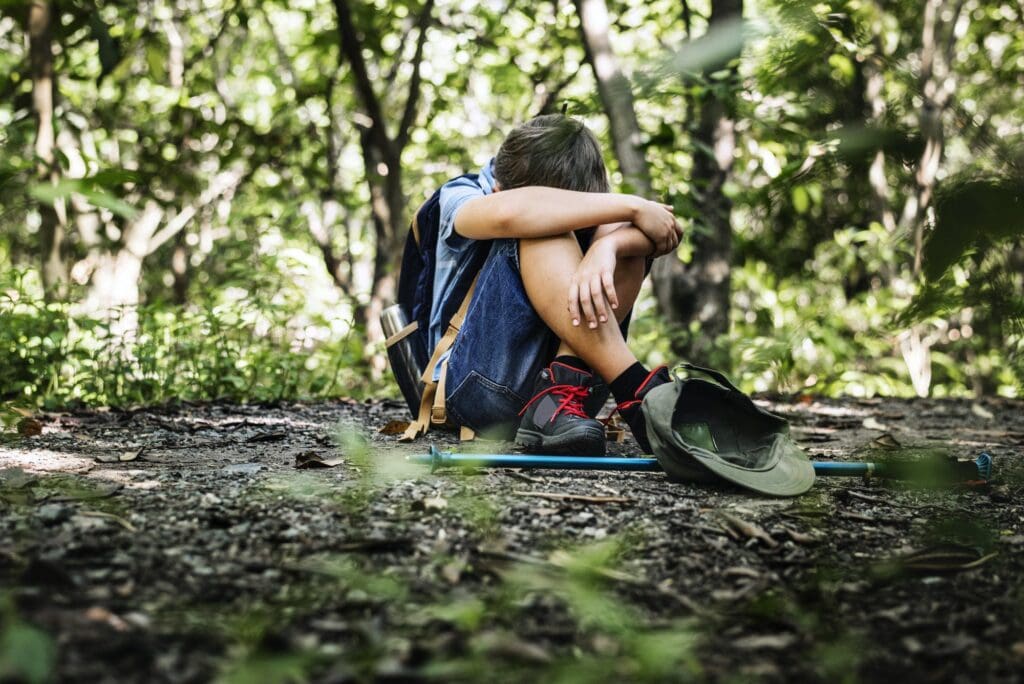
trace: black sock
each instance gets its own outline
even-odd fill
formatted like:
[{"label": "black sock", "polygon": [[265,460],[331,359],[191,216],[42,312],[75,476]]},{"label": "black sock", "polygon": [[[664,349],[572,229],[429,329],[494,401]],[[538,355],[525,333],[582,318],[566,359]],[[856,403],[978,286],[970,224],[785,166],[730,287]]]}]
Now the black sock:
[{"label": "black sock", "polygon": [[635,362],[610,383],[610,389],[618,404],[633,401],[636,397],[636,392],[649,375],[650,371],[643,366],[640,362]]},{"label": "black sock", "polygon": [[569,366],[575,369],[589,373],[593,373],[588,364],[578,357],[571,355],[558,355],[553,361]]}]

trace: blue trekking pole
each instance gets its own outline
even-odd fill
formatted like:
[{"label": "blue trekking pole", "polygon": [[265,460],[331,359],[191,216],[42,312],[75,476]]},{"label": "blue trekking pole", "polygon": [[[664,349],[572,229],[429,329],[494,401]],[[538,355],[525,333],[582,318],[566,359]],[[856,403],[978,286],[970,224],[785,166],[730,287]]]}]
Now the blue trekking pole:
[{"label": "blue trekking pole", "polygon": [[[431,445],[429,455],[408,455],[407,460],[413,464],[430,466],[432,472],[440,468],[453,467],[478,468],[529,468],[575,470],[603,470],[653,472],[659,472],[663,470],[655,458],[592,457],[582,456],[556,456],[513,454],[459,454],[442,451]],[[884,463],[812,461],[816,476],[828,477],[833,476],[872,476],[902,479],[915,479],[921,475],[921,470],[912,463]],[[992,474],[992,458],[988,453],[983,453],[973,461],[949,463],[954,481],[988,481]]]}]

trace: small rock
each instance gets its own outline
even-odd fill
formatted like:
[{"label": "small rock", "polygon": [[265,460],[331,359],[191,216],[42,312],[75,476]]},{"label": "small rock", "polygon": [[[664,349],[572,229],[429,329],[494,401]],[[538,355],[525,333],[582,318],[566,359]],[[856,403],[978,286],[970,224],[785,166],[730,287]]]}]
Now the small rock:
[{"label": "small rock", "polygon": [[427,497],[412,503],[412,510],[427,511],[438,511],[446,509],[448,504],[447,500],[442,497]]},{"label": "small rock", "polygon": [[201,506],[207,508],[218,505],[223,501],[214,494],[210,492],[206,492],[208,493],[203,494],[200,501]]},{"label": "small rock", "polygon": [[912,636],[902,638],[901,643],[908,652],[912,654],[916,654],[923,650],[923,644],[916,638]]},{"label": "small rock", "polygon": [[793,634],[785,633],[770,635],[756,635],[745,637],[738,639],[733,642],[735,647],[741,650],[784,650],[796,643],[797,637]]},{"label": "small rock", "polygon": [[71,514],[71,507],[62,504],[53,503],[40,506],[38,510],[38,517],[45,523],[50,525],[60,523],[70,518]]}]

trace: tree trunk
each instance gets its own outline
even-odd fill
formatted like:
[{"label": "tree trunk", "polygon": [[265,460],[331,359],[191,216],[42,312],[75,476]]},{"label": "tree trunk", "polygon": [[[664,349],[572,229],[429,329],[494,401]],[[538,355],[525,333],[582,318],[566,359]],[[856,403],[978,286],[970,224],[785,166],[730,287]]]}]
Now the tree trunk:
[{"label": "tree trunk", "polygon": [[[28,32],[30,45],[30,66],[33,83],[32,90],[33,107],[37,121],[35,152],[37,161],[36,182],[56,184],[59,179],[59,170],[54,152],[55,136],[53,116],[54,106],[53,97],[56,89],[52,43],[52,15],[50,3],[45,0],[34,0],[30,6],[28,20]],[[66,235],[66,229],[58,208],[63,209],[61,199],[53,203],[42,200],[39,204],[41,222],[40,229],[42,282],[47,300],[62,299],[67,295],[68,271],[63,252]]]},{"label": "tree trunk", "polygon": [[[951,100],[956,85],[948,70],[955,42],[966,29],[966,24],[960,25],[959,19],[964,3],[956,2],[952,20],[943,23],[951,27],[944,43],[940,43],[939,23],[946,7],[944,0],[925,0],[923,11],[922,38],[920,58],[920,86],[923,99],[919,117],[920,130],[924,148],[915,173],[915,189],[906,199],[899,224],[905,231],[912,232],[914,249],[912,271],[915,280],[919,279],[921,273],[925,225],[944,151],[944,137],[943,116]],[[925,324],[916,324],[898,336],[897,346],[907,366],[915,392],[922,397],[929,396],[931,376],[931,346],[940,338],[936,331],[927,332]]]},{"label": "tree trunk", "polygon": [[[695,335],[680,339],[675,350],[681,357],[707,363],[715,341],[719,336],[727,333],[730,325],[731,267],[732,260],[731,201],[724,193],[724,186],[731,173],[735,148],[734,122],[726,103],[721,98],[709,94],[700,106],[700,120],[696,135],[697,143],[692,176],[698,193],[696,205],[703,221],[703,229],[694,233],[691,239],[693,250],[691,261],[673,274],[674,278],[668,293],[671,303],[669,320],[691,330],[694,322],[700,326]],[[705,153],[706,148],[712,150],[712,154]]]},{"label": "tree trunk", "polygon": [[[401,172],[399,160],[393,155],[384,156],[373,144],[369,132],[364,130],[361,136],[365,172],[371,193],[371,212],[375,238],[371,294],[366,306],[359,308],[356,313],[357,321],[365,325],[368,337],[371,342],[383,340],[385,336],[380,325],[380,316],[384,308],[395,301],[397,290],[397,275],[401,262],[405,207],[406,201],[401,186]],[[371,359],[372,368],[383,371],[385,365],[384,358],[379,356]]]},{"label": "tree trunk", "polygon": [[[376,238],[371,295],[367,306],[357,309],[356,320],[366,326],[368,340],[373,343],[385,340],[379,319],[384,306],[394,301],[396,290],[396,277],[401,260],[403,235],[406,224],[406,199],[402,189],[401,154],[409,140],[416,117],[421,88],[420,64],[423,58],[424,46],[435,0],[425,0],[417,21],[418,33],[407,97],[394,135],[389,134],[383,106],[371,80],[363,54],[363,42],[354,23],[349,0],[335,0],[340,53],[350,66],[353,84],[366,123],[357,123],[366,179],[371,195],[371,214]],[[379,354],[370,358],[373,369],[382,372],[386,364],[384,357]]]},{"label": "tree trunk", "polygon": [[171,259],[171,272],[173,279],[172,291],[174,296],[173,300],[175,304],[182,306],[188,303],[188,291],[190,283],[190,260],[191,252],[185,238],[185,232],[181,231],[175,238],[174,246]]},{"label": "tree trunk", "polygon": [[[890,234],[895,233],[897,227],[894,213],[891,206],[891,193],[885,170],[885,152],[880,146],[874,155],[868,169],[868,181],[871,188],[876,212],[880,222]],[[868,111],[865,112],[869,122],[881,133],[884,118],[887,108],[883,93],[885,82],[883,71],[875,58],[869,58],[864,64],[862,69],[864,81],[864,99]],[[880,41],[876,41],[876,49],[881,52]]]},{"label": "tree trunk", "polygon": [[624,179],[625,190],[649,198],[652,194],[648,165],[641,147],[642,137],[635,111],[633,95],[629,81],[622,72],[611,46],[608,33],[610,25],[608,10],[604,0],[576,0],[576,4],[585,53],[597,81],[599,95],[608,118],[616,157]]},{"label": "tree trunk", "polygon": [[[687,264],[667,259],[654,271],[656,297],[661,311],[669,322],[690,333],[676,338],[672,350],[683,358],[701,363],[712,362],[720,366],[724,359],[710,358],[716,338],[728,332],[730,324],[731,269],[732,258],[731,201],[724,193],[724,187],[731,174],[736,143],[731,97],[719,95],[712,87],[694,104],[699,111],[699,121],[695,136],[692,178],[697,209],[703,226],[692,234],[692,260]],[[742,0],[715,0],[712,4],[708,30],[709,34],[742,18]],[[719,64],[705,67],[706,74],[726,66]]]},{"label": "tree trunk", "polygon": [[97,247],[89,256],[86,265],[89,286],[85,298],[76,307],[76,313],[120,321],[114,330],[127,341],[134,335],[136,318],[133,311],[140,301],[140,284],[144,259],[183,231],[202,209],[214,201],[223,200],[230,201],[245,176],[244,167],[239,164],[213,177],[205,191],[191,203],[186,205],[171,216],[154,200],[149,200],[140,214],[124,225],[120,243],[114,250],[101,250]]}]

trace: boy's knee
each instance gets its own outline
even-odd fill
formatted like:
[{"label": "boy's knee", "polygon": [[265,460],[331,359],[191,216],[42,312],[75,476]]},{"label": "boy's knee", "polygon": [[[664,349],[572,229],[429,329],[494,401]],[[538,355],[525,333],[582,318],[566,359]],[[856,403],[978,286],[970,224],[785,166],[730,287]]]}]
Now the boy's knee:
[{"label": "boy's knee", "polygon": [[538,262],[537,256],[541,256],[545,266],[550,266],[553,260],[560,260],[564,258],[566,262],[576,262],[583,255],[576,238],[571,234],[571,233],[538,238],[520,238],[518,244],[520,256],[526,254],[531,256],[529,262]]},{"label": "boy's knee", "polygon": [[628,278],[632,280],[643,280],[646,274],[647,257],[639,256],[621,257],[617,260],[615,278]]},{"label": "boy's knee", "polygon": [[520,248],[543,248],[547,246],[554,247],[563,247],[568,244],[578,244],[572,233],[561,234],[543,237],[525,238],[519,238],[519,242]]}]

